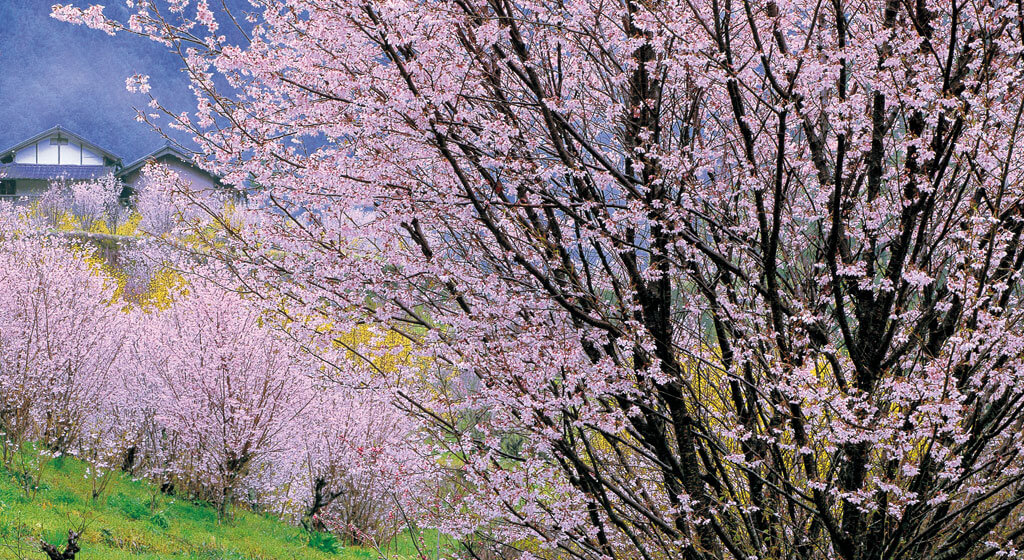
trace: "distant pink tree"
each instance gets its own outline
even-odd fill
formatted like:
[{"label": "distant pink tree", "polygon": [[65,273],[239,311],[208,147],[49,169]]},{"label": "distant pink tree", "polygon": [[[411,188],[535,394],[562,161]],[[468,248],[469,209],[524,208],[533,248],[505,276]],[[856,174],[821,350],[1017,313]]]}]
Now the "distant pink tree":
[{"label": "distant pink tree", "polygon": [[[438,457],[447,459],[457,488],[439,525],[474,547],[484,540],[512,556],[599,558],[979,559],[1019,555],[1024,534],[1024,329],[1024,149],[1024,39],[1020,3],[917,0],[593,2],[268,0],[233,18],[213,13],[209,2],[138,2],[126,22],[108,19],[99,7],[54,6],[54,16],[101,29],[146,35],[180,52],[198,102],[194,114],[165,111],[173,126],[190,131],[228,182],[252,181],[260,227],[233,230],[222,245],[211,244],[252,288],[263,293],[325,339],[324,320],[340,330],[366,324],[410,339],[413,356],[401,367],[376,372],[432,435]],[[370,355],[380,341],[351,345],[346,359]]]},{"label": "distant pink tree", "polygon": [[291,469],[290,492],[281,498],[298,505],[296,516],[305,527],[322,531],[329,530],[342,536],[350,542],[384,546],[408,524],[406,517],[418,519],[432,485],[436,484],[438,467],[436,461],[425,453],[418,427],[411,417],[391,404],[386,388],[347,389],[329,381],[320,385],[301,422],[287,436],[294,439],[294,451],[281,466]]},{"label": "distant pink tree", "polygon": [[165,310],[153,311],[145,317],[145,328],[139,348],[140,367],[151,381],[156,421],[164,431],[164,448],[176,486],[216,502],[224,514],[254,465],[289,449],[282,443],[311,397],[307,375],[312,372],[294,345],[284,343],[262,320],[260,311],[238,295],[197,279]]},{"label": "distant pink tree", "polygon": [[35,207],[34,222],[36,227],[58,227],[70,209],[70,204],[69,200],[71,196],[68,183],[64,181],[51,181],[47,189],[36,202]]},{"label": "distant pink tree", "polygon": [[33,229],[27,215],[8,209],[0,211],[0,279],[5,289],[0,290],[0,420],[5,456],[15,453],[24,441],[37,440],[59,453],[76,452],[85,439],[101,437],[103,446],[112,450],[113,431],[98,426],[92,421],[102,417],[117,391],[126,333],[119,308],[113,300],[115,284],[84,258],[90,249],[39,234]]},{"label": "distant pink tree", "polygon": [[128,213],[121,203],[120,197],[124,187],[123,183],[112,174],[109,174],[94,180],[69,182],[66,187],[69,194],[69,212],[78,220],[81,227],[86,230],[91,229],[96,222],[104,221],[111,233],[115,232],[117,227],[123,220]]},{"label": "distant pink tree", "polygon": [[141,215],[140,228],[148,234],[158,236],[173,230],[179,221],[179,213],[172,193],[183,186],[179,177],[166,167],[158,164],[149,164],[143,168],[141,180],[135,190],[132,202],[136,210]]}]

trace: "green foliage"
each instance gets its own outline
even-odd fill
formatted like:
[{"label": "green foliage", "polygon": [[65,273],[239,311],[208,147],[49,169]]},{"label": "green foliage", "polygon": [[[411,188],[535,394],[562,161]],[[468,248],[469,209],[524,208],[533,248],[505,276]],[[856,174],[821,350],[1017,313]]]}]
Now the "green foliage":
[{"label": "green foliage", "polygon": [[49,489],[49,485],[44,482],[40,463],[41,459],[35,456],[25,459],[12,461],[10,470],[4,470],[0,471],[11,480],[14,485],[21,489],[21,490],[26,497],[31,496],[41,491],[45,491]]},{"label": "green foliage", "polygon": [[212,527],[218,523],[218,518],[216,510],[214,506],[201,502],[177,501],[172,501],[169,508],[175,518],[186,520],[198,525],[204,525]]},{"label": "green foliage", "polygon": [[344,548],[338,538],[334,534],[313,531],[309,533],[309,546],[314,549],[330,554],[340,554]]},{"label": "green foliage", "polygon": [[167,529],[171,526],[166,516],[162,512],[158,512],[150,516],[149,520],[153,525],[163,529]]},{"label": "green foliage", "polygon": [[43,531],[42,539],[54,546],[62,549],[67,541],[67,536],[66,532],[56,528],[48,528]]},{"label": "green foliage", "polygon": [[[29,501],[22,491],[17,486],[4,484],[0,486],[0,511],[2,511],[5,505],[25,504]],[[9,473],[0,470],[0,476],[6,479],[12,479]]]},{"label": "green foliage", "polygon": [[73,491],[65,489],[57,489],[51,492],[52,501],[57,504],[73,504],[81,500]]},{"label": "green foliage", "polygon": [[[357,547],[341,547],[333,536],[319,533],[310,534],[267,515],[238,510],[231,522],[218,522],[215,507],[160,494],[149,482],[130,479],[128,475],[118,474],[110,484],[108,498],[93,501],[84,463],[71,457],[54,460],[41,459],[40,475],[47,483],[30,500],[22,489],[21,483],[12,472],[0,470],[0,560],[16,560],[19,549],[26,558],[42,557],[35,548],[39,538],[60,546],[67,540],[67,529],[84,527],[78,559],[87,560],[377,560],[378,551]],[[406,560],[417,557],[406,536],[397,540],[385,553],[388,558]]]},{"label": "green foliage", "polygon": [[108,498],[108,506],[121,512],[126,517],[133,520],[143,519],[149,515],[149,507],[140,500],[134,497],[119,492]]}]

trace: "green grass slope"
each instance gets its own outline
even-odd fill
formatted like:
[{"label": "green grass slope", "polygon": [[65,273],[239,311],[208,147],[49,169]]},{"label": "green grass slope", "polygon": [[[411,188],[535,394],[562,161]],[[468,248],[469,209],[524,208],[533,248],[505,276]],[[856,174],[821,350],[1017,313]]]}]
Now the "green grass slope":
[{"label": "green grass slope", "polygon": [[167,559],[200,560],[371,560],[379,558],[411,559],[418,557],[409,535],[405,533],[383,552],[355,546],[343,546],[330,535],[311,534],[267,515],[254,514],[236,507],[232,521],[219,522],[214,507],[161,494],[150,482],[134,480],[118,472],[101,496],[93,502],[85,463],[69,458],[46,461],[37,471],[38,491],[26,493],[15,473],[0,469],[0,559],[46,559],[38,549],[39,538],[63,548],[69,529],[85,528],[79,543],[81,550],[76,560],[146,560]]}]

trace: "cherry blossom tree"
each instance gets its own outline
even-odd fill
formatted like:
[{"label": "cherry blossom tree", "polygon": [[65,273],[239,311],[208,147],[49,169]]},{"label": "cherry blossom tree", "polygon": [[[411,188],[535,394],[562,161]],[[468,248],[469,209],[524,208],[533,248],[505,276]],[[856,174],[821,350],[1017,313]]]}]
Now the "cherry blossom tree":
[{"label": "cherry blossom tree", "polygon": [[100,469],[123,448],[118,445],[119,426],[109,423],[109,413],[122,402],[119,380],[127,329],[113,296],[115,283],[85,258],[89,249],[38,233],[26,213],[9,208],[0,209],[0,281],[5,287],[0,293],[0,429],[4,464],[16,458],[23,444],[35,440],[56,454],[87,454],[95,469]]},{"label": "cherry blossom tree", "polygon": [[78,219],[82,229],[91,230],[97,222],[103,221],[111,233],[115,232],[117,228],[124,220],[128,213],[126,209],[121,203],[120,197],[124,187],[123,183],[111,174],[89,181],[78,181],[70,182],[64,187],[69,193],[69,209],[73,216]]},{"label": "cherry blossom tree", "polygon": [[331,531],[354,543],[384,546],[409,524],[407,518],[420,519],[428,494],[427,489],[439,479],[437,463],[423,450],[427,449],[418,438],[419,431],[413,419],[390,403],[387,389],[342,389],[341,383],[321,382],[302,422],[288,435],[298,442],[290,463],[281,460],[282,465],[290,470],[290,491],[283,498],[299,507],[294,514],[305,528],[321,531]]},{"label": "cherry blossom tree", "polygon": [[152,163],[144,167],[142,173],[142,179],[133,195],[132,201],[135,209],[141,217],[140,228],[148,234],[158,236],[169,232],[174,229],[179,220],[178,208],[175,204],[172,194],[176,186],[181,184],[180,179],[164,165]]},{"label": "cherry blossom tree", "polygon": [[122,203],[121,195],[125,188],[123,183],[111,173],[98,178],[89,180],[70,180],[63,178],[51,181],[47,188],[35,205],[36,226],[58,227],[64,225],[76,225],[87,231],[92,229],[99,223],[104,223],[109,233],[115,233],[118,227],[123,224],[130,214],[129,209]]},{"label": "cherry blossom tree", "polygon": [[308,361],[303,359],[295,346],[283,343],[262,321],[260,311],[232,292],[198,280],[191,282],[168,309],[152,311],[147,317],[138,352],[139,362],[152,386],[151,406],[155,409],[155,420],[164,432],[164,445],[176,487],[216,502],[224,515],[254,465],[288,449],[282,442],[310,399]]},{"label": "cherry blossom tree", "polygon": [[[411,355],[398,367],[376,371],[408,411],[418,416],[459,480],[437,525],[471,543],[492,541],[532,558],[565,554],[583,558],[1019,558],[1024,532],[1022,288],[1024,209],[1020,140],[1024,98],[1024,15],[1018,2],[714,0],[515,2],[506,0],[366,1],[265,0],[235,14],[213,13],[207,0],[135,3],[128,21],[108,19],[99,7],[54,6],[54,16],[103,30],[149,36],[180,52],[198,103],[193,114],[164,110],[172,125],[191,132],[228,183],[255,185],[252,203],[266,211],[258,227],[231,229],[232,244],[215,245],[249,289],[286,305],[288,317],[326,339],[363,324],[410,339]],[[350,356],[371,360],[378,341],[349,344]]]},{"label": "cherry blossom tree", "polygon": [[59,226],[66,216],[70,206],[68,200],[71,195],[67,183],[62,181],[52,181],[46,191],[39,197],[34,206],[34,226],[38,228],[50,227],[55,228]]}]

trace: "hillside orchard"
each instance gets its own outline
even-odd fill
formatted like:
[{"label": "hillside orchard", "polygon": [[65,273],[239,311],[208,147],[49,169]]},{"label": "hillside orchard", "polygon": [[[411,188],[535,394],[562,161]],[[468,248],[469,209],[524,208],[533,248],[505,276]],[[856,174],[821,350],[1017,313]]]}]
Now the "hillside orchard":
[{"label": "hillside orchard", "polygon": [[[221,271],[192,261],[170,261],[181,253],[146,246],[146,239],[121,256],[135,259],[125,271],[99,259],[95,248],[75,235],[37,225],[38,208],[18,209],[8,205],[0,209],[0,279],[10,287],[0,298],[0,467],[17,474],[29,498],[38,490],[44,462],[26,460],[25,445],[37,446],[43,458],[70,455],[88,462],[93,501],[100,499],[114,472],[123,471],[152,480],[167,493],[216,505],[223,519],[230,520],[234,508],[245,507],[345,535],[349,542],[383,546],[409,524],[400,520],[399,506],[417,516],[424,483],[438,468],[381,449],[414,450],[413,429],[384,399],[336,379],[313,361],[302,345],[282,334],[260,307],[216,281]],[[143,286],[143,294],[118,288],[129,281]],[[162,293],[157,300],[138,297],[154,290]],[[172,275],[171,283],[154,282],[162,275]],[[143,259],[164,258],[148,265]]]},{"label": "hillside orchard", "polygon": [[[140,416],[133,441],[159,439],[143,466],[216,500],[240,500],[246,488],[302,488],[287,500],[299,522],[337,526],[355,518],[319,512],[361,494],[385,515],[407,515],[464,541],[464,553],[503,558],[971,559],[1024,557],[1024,290],[1024,195],[1021,117],[1024,113],[1024,15],[1019,2],[812,0],[511,1],[507,0],[261,0],[227,14],[221,2],[129,2],[125,20],[104,15],[102,6],[53,6],[57,19],[158,41],[180,55],[197,102],[192,112],[165,108],[143,73],[127,79],[141,101],[140,120],[190,133],[202,149],[195,161],[249,191],[245,210],[229,216],[198,194],[172,188],[189,219],[179,238],[205,272],[189,275],[168,309],[109,316],[109,290],[84,267],[61,264],[74,250],[49,238],[12,236],[2,247],[16,259],[42,261],[35,271],[5,281],[4,321],[18,354],[45,374],[26,381],[24,365],[4,366],[14,436],[44,439],[57,453],[83,440],[95,391],[117,373],[154,389],[102,392],[152,400],[117,405]],[[84,317],[143,325],[109,337],[74,327]],[[45,317],[43,311],[69,318],[45,330],[6,317]],[[62,344],[59,361],[39,349]],[[130,363],[106,367],[105,353]]]}]

